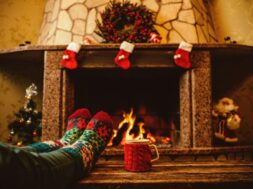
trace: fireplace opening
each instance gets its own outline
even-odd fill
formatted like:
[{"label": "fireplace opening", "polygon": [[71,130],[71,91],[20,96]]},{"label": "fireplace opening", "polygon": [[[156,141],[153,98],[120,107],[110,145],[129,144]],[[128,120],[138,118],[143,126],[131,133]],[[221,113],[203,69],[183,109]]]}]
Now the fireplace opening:
[{"label": "fireplace opening", "polygon": [[[74,83],[75,89],[75,109],[83,107],[88,107],[93,114],[101,110],[108,112],[112,116],[114,129],[114,136],[109,144],[111,146],[123,146],[126,139],[131,139],[148,138],[151,143],[155,143],[160,146],[178,146],[180,132],[179,113],[179,85],[180,71],[176,69],[145,69],[131,68],[130,70],[110,69],[80,69],[70,73]],[[135,118],[129,122],[129,117]],[[128,120],[124,120],[128,115]]]}]

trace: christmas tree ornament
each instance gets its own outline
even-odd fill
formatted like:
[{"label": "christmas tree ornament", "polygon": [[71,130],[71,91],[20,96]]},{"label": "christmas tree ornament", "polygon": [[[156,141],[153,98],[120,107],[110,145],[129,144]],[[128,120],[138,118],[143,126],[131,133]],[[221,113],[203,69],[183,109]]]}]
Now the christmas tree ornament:
[{"label": "christmas tree ornament", "polygon": [[97,20],[98,31],[95,32],[104,39],[105,43],[120,43],[126,41],[133,43],[145,43],[150,42],[150,33],[155,32],[158,36],[158,33],[154,27],[155,22],[154,21],[154,14],[148,9],[144,5],[140,5],[134,4],[129,1],[125,1],[121,2],[111,1],[105,9],[105,11],[101,13],[101,22]]},{"label": "christmas tree ornament", "polygon": [[21,141],[20,140],[17,144],[17,146],[20,146],[18,147],[22,146],[23,142]]},{"label": "christmas tree ornament", "polygon": [[189,69],[191,66],[190,58],[189,55],[192,49],[193,45],[189,43],[182,41],[179,45],[179,46],[175,53],[174,57],[174,61],[176,65],[180,67],[185,69]]},{"label": "christmas tree ornament", "polygon": [[34,96],[38,95],[37,86],[33,83],[26,89],[26,93],[25,98],[30,99]]},{"label": "christmas tree ornament", "polygon": [[32,123],[31,117],[30,116],[26,122],[28,125]]},{"label": "christmas tree ornament", "polygon": [[12,129],[11,128],[10,134],[13,135],[15,134],[14,130]]},{"label": "christmas tree ornament", "polygon": [[123,41],[120,46],[120,50],[115,58],[115,63],[123,69],[128,69],[130,67],[130,63],[129,58],[130,54],[133,52],[134,48],[134,44],[130,43],[126,41]]},{"label": "christmas tree ornament", "polygon": [[37,132],[35,130],[33,133],[33,136],[37,136]]},{"label": "christmas tree ornament", "polygon": [[72,43],[69,43],[65,51],[61,61],[60,64],[65,68],[72,69],[76,69],[78,65],[77,63],[76,56],[77,54],[80,50],[81,46],[80,44],[75,42],[70,42]]},{"label": "christmas tree ornament", "polygon": [[149,41],[152,43],[161,43],[161,38],[162,40],[161,36],[158,36],[160,35],[154,32],[152,32],[150,33],[150,37]]}]

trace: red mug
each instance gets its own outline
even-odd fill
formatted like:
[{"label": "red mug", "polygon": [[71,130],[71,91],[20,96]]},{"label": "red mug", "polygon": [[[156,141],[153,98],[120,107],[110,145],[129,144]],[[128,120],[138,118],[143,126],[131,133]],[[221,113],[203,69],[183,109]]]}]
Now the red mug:
[{"label": "red mug", "polygon": [[[152,162],[153,162],[159,159],[159,153],[157,148],[156,145],[152,144],[149,144],[149,140],[147,139],[143,139],[139,140],[127,140],[124,146],[124,164],[125,170],[130,171],[136,172],[147,171],[151,170],[152,166]],[[156,154],[157,157],[153,159],[152,160],[152,155],[150,147],[154,147]]]}]

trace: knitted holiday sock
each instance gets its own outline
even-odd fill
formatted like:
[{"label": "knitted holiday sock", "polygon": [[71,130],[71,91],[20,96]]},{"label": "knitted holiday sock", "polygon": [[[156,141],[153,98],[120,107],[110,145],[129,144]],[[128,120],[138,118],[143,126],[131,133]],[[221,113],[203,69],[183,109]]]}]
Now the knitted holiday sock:
[{"label": "knitted holiday sock", "polygon": [[89,172],[90,170],[93,166],[101,153],[105,148],[111,137],[113,132],[112,125],[112,121],[110,117],[107,113],[103,112],[98,112],[90,121],[87,126],[86,129],[78,140],[73,144],[69,146],[62,148],[64,151],[74,158],[81,158],[83,162],[83,169],[85,173]]},{"label": "knitted holiday sock", "polygon": [[179,46],[174,56],[174,60],[176,65],[180,67],[185,69],[189,69],[191,66],[190,58],[189,57],[189,53],[190,53],[192,49],[192,45],[183,41],[182,41]]},{"label": "knitted holiday sock", "polygon": [[133,51],[134,49],[134,45],[128,42],[124,41],[123,41],[120,46],[120,50],[115,58],[115,63],[123,69],[128,69],[130,67],[130,63],[129,59],[128,59],[130,55]]},{"label": "knitted holiday sock", "polygon": [[69,116],[68,121],[67,130],[66,132],[60,140],[52,141],[53,140],[41,142],[29,145],[29,146],[22,148],[25,150],[37,152],[49,152],[60,148],[66,145],[69,145],[75,142],[82,134],[87,125],[87,124],[91,117],[91,115],[88,109],[84,108],[76,110],[72,115]]}]

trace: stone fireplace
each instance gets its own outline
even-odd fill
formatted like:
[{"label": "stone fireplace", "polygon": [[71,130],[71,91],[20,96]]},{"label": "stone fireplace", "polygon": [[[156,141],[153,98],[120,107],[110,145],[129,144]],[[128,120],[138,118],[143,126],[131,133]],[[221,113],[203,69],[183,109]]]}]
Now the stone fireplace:
[{"label": "stone fireplace", "polygon": [[[161,121],[167,122],[169,133],[169,122],[175,123],[174,130],[180,130],[180,147],[208,147],[212,146],[211,112],[211,89],[210,66],[210,52],[197,47],[197,51],[192,54],[193,70],[181,70],[173,65],[173,56],[176,46],[172,45],[140,45],[136,46],[135,53],[131,56],[132,64],[131,70],[125,71],[119,69],[112,61],[117,52],[118,45],[109,45],[87,46],[82,49],[77,58],[79,62],[79,67],[76,71],[71,71],[60,68],[59,63],[63,51],[56,50],[46,52],[44,79],[43,116],[43,122],[44,128],[43,135],[43,139],[56,139],[65,131],[67,116],[75,109],[84,106],[88,106],[94,112],[103,109],[112,114],[115,118],[115,123],[117,123],[117,117],[122,117],[119,113],[132,107],[141,115],[146,119],[151,115],[159,116],[158,124]],[[149,127],[155,127],[153,118]]]}]

